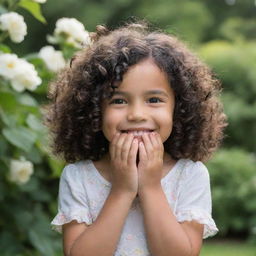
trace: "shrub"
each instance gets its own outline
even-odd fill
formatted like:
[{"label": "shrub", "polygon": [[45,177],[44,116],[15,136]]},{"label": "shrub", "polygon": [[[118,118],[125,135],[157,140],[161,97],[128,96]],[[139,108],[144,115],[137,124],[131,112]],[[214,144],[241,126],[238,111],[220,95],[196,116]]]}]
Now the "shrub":
[{"label": "shrub", "polygon": [[254,232],[256,225],[256,205],[255,201],[256,195],[256,171],[255,173],[256,160],[255,155],[251,154],[240,149],[221,149],[207,165],[210,171],[211,178],[213,205],[213,216],[220,230],[220,236],[233,235],[238,236],[242,234],[246,237],[255,235]]}]

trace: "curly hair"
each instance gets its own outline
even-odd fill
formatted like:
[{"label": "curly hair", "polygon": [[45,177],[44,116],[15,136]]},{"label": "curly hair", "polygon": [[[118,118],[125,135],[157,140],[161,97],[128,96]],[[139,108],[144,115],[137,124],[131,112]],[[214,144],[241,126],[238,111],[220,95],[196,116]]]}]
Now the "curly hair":
[{"label": "curly hair", "polygon": [[67,163],[85,159],[98,160],[108,151],[109,143],[101,130],[102,112],[101,108],[103,100],[110,96],[111,92],[122,80],[123,76],[131,66],[149,58],[163,71],[167,74],[170,85],[174,91],[175,97],[175,104],[172,133],[164,143],[165,151],[175,159],[188,158],[194,161],[207,161],[223,140],[223,131],[226,124],[226,116],[223,112],[223,108],[219,98],[221,90],[221,85],[209,68],[181,42],[176,37],[157,30],[151,31],[145,22],[127,23],[111,32],[103,25],[96,26],[96,32],[91,34],[92,44],[79,52],[73,57],[70,66],[66,68],[50,86],[48,96],[51,102],[46,106],[45,123],[49,128],[51,136],[53,153],[64,158]]}]

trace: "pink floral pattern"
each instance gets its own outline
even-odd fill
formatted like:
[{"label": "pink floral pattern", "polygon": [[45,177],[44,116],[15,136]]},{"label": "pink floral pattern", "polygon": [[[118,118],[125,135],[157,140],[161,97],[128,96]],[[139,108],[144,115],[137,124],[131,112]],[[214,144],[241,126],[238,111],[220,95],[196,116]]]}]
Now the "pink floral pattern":
[{"label": "pink floral pattern", "polygon": [[[75,220],[79,223],[85,223],[90,226],[97,218],[110,192],[111,185],[99,172],[95,167],[92,161],[88,160],[78,162],[74,164],[67,165],[64,169],[60,180],[59,201],[58,213],[51,223],[54,229],[60,233],[62,230],[62,225]],[[172,169],[161,181],[162,187],[168,201],[170,207],[179,222],[196,220],[199,223],[204,225],[204,238],[214,235],[218,230],[211,216],[211,202],[210,185],[208,171],[204,165],[200,162],[196,162],[186,159],[180,159]],[[115,254],[115,256],[132,256],[130,255],[151,256],[148,250],[143,221],[143,217],[138,198],[136,198],[133,203],[126,220],[123,229]]]}]

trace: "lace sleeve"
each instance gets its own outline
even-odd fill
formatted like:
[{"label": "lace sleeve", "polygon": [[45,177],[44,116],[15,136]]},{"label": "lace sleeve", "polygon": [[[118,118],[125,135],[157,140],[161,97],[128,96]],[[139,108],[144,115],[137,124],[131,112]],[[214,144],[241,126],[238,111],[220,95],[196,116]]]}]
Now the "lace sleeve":
[{"label": "lace sleeve", "polygon": [[62,173],[60,180],[59,188],[58,205],[58,212],[57,214],[51,223],[53,229],[59,232],[62,232],[62,225],[70,222],[75,219],[78,223],[85,223],[88,225],[92,224],[92,217],[89,210],[88,204],[86,199],[86,195],[81,181],[82,180],[81,173],[78,168],[74,164],[70,164],[65,167]]},{"label": "lace sleeve", "polygon": [[175,213],[176,217],[179,222],[190,221],[194,220],[199,223],[204,225],[204,231],[203,238],[215,235],[218,231],[214,221],[211,215],[212,205],[211,195],[209,174],[207,169],[203,163],[198,161],[189,166],[184,170],[184,174],[181,179],[179,188],[178,197],[177,207]]},{"label": "lace sleeve", "polygon": [[202,209],[198,209],[194,208],[195,209],[182,210],[177,213],[176,217],[178,221],[178,222],[191,221],[196,221],[199,223],[204,225],[204,230],[203,237],[204,239],[210,236],[211,236],[215,235],[218,231],[214,221],[211,216],[208,212]]}]

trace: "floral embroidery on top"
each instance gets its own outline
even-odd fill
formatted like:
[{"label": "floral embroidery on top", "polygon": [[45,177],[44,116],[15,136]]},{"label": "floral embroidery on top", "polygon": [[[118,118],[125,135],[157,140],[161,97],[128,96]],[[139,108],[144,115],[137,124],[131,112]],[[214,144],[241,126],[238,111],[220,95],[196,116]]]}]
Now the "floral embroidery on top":
[{"label": "floral embroidery on top", "polygon": [[144,255],[144,250],[143,250],[139,248],[138,248],[134,250],[135,255]]}]

